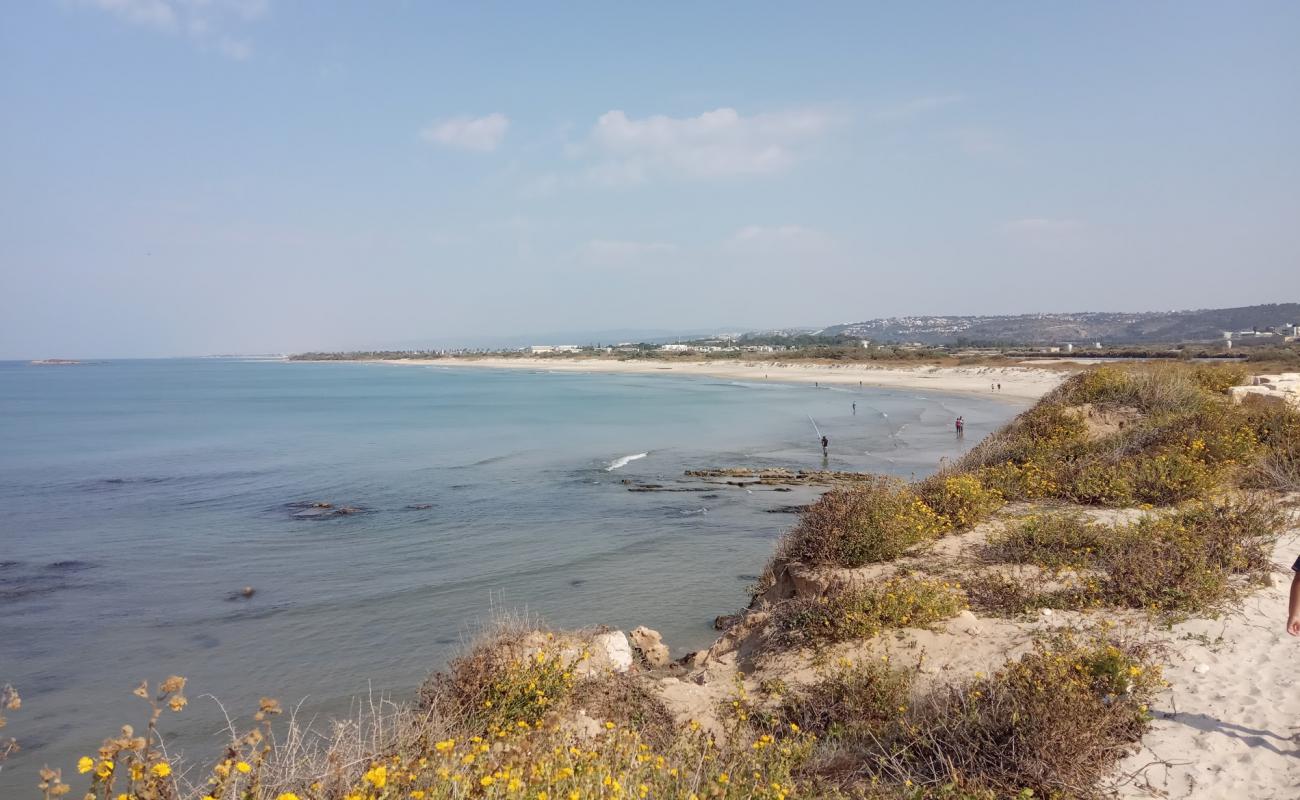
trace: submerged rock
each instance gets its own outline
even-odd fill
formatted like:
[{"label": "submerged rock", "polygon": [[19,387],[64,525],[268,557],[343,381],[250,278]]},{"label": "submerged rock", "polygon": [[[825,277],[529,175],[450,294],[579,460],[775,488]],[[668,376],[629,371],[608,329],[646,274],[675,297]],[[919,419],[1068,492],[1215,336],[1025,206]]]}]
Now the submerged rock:
[{"label": "submerged rock", "polygon": [[291,515],[296,519],[319,519],[340,516],[352,515],[367,512],[364,508],[348,506],[337,507],[329,503],[315,503],[305,507],[297,506],[302,509]]}]

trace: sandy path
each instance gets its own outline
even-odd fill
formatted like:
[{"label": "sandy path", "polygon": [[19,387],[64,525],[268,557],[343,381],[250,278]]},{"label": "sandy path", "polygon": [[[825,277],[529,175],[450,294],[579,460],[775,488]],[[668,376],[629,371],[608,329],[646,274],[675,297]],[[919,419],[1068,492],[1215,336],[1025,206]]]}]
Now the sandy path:
[{"label": "sandy path", "polygon": [[[1279,566],[1274,585],[1253,594],[1244,607],[1220,620],[1195,620],[1174,626],[1172,646],[1181,654],[1166,670],[1166,678],[1172,685],[1153,708],[1156,718],[1153,729],[1144,737],[1142,751],[1122,762],[1120,770],[1129,774],[1145,767],[1140,777],[1121,791],[1121,796],[1245,800],[1295,800],[1300,794],[1300,640],[1284,633],[1290,571]],[[1300,533],[1293,529],[1278,545],[1274,561],[1288,568],[1300,551]]]},{"label": "sandy path", "polygon": [[[481,367],[573,372],[694,375],[753,381],[771,380],[794,382],[916,389],[986,395],[1018,400],[1036,400],[1068,377],[1068,373],[1023,367],[878,367],[861,364],[827,365],[802,363],[734,362],[666,362],[647,360],[523,358],[417,360],[387,360],[376,363],[457,367]],[[1001,383],[1000,392],[991,388]]]}]

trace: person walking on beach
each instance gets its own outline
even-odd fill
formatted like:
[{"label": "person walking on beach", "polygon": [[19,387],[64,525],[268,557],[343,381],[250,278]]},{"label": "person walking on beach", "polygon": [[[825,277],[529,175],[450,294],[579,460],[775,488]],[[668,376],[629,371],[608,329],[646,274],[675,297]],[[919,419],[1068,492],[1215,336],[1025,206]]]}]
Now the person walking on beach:
[{"label": "person walking on beach", "polygon": [[823,451],[823,455],[825,458],[828,454],[828,439],[824,434],[821,438],[821,444]]},{"label": "person walking on beach", "polygon": [[1294,573],[1290,589],[1287,631],[1290,635],[1300,637],[1300,557],[1296,561],[1292,568]]}]

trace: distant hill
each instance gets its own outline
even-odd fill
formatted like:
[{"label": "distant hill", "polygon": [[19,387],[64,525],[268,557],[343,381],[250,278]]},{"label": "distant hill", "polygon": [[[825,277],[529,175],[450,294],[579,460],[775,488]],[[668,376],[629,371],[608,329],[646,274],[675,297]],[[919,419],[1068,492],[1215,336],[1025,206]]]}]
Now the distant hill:
[{"label": "distant hill", "polygon": [[850,337],[883,342],[916,342],[930,344],[1043,344],[1067,342],[1086,343],[1100,341],[1108,345],[1192,342],[1218,340],[1224,331],[1266,330],[1286,325],[1300,324],[1300,303],[1281,303],[1234,308],[1160,312],[1120,313],[1094,312],[1000,316],[930,316],[896,317],[832,326],[821,331],[821,335]]}]

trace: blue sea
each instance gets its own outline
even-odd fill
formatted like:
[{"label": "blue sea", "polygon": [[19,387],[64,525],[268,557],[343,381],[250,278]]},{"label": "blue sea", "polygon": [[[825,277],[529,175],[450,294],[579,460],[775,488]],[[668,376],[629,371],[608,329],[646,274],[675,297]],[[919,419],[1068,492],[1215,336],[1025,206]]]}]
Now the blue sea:
[{"label": "blue sea", "polygon": [[[25,698],[5,731],[25,747],[0,771],[0,796],[26,796],[43,762],[66,770],[125,722],[142,727],[146,711],[130,689],[175,673],[189,677],[190,708],[164,719],[169,741],[200,756],[212,755],[225,723],[213,695],[235,714],[246,714],[263,694],[302,706],[302,714],[347,712],[350,698],[370,692],[404,698],[495,610],[527,610],[554,626],[652,626],[679,655],[711,642],[713,617],[736,610],[792,514],[768,512],[810,500],[816,493],[723,486],[704,492],[630,492],[628,482],[678,486],[685,469],[740,466],[867,470],[922,477],[1022,409],[1001,399],[899,390],[847,389],[671,376],[578,374],[425,366],[234,359],[110,361],[51,367],[0,361],[0,683],[11,682]],[[312,502],[356,508],[358,514],[310,516]],[[814,434],[814,423],[832,442],[825,464]],[[965,440],[955,438],[951,422],[960,413],[968,421]]]}]

